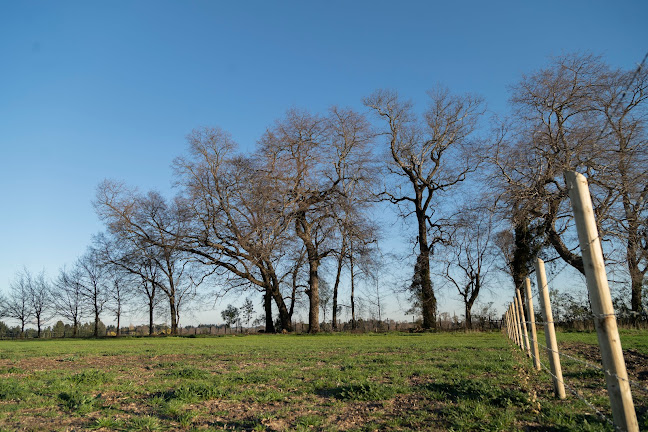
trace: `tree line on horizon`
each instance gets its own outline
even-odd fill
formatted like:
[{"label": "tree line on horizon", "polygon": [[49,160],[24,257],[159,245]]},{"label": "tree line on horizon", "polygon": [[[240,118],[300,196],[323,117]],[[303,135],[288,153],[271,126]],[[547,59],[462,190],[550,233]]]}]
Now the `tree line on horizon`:
[{"label": "tree line on horizon", "polygon": [[[436,328],[438,287],[447,286],[463,301],[465,326],[470,329],[472,310],[493,272],[505,271],[517,288],[532,271],[534,257],[560,261],[584,274],[563,172],[567,170],[582,172],[588,179],[607,261],[625,276],[624,303],[635,316],[645,315],[648,248],[647,71],[625,71],[611,67],[599,57],[588,54],[571,54],[553,58],[546,66],[523,77],[510,89],[510,114],[504,118],[488,114],[484,99],[472,94],[455,94],[441,86],[428,92],[428,105],[421,111],[391,90],[378,90],[362,100],[367,112],[335,107],[321,114],[292,108],[265,131],[252,152],[241,152],[229,133],[217,127],[195,129],[187,138],[187,151],[172,162],[179,193],[172,198],[110,180],[100,183],[93,205],[106,230],[95,237],[86,254],[51,283],[26,271],[18,275],[1,301],[1,314],[25,324],[34,320],[39,330],[47,302],[76,328],[82,315],[90,314],[96,323],[107,309],[119,320],[123,305],[135,298],[148,312],[151,326],[156,308],[164,308],[173,335],[177,333],[181,313],[206,286],[218,286],[216,296],[232,291],[262,295],[265,332],[292,331],[295,310],[307,312],[309,333],[320,332],[322,304],[331,304],[333,331],[343,303],[349,306],[352,324],[357,318],[357,280],[371,280],[384,266],[395,265],[381,245],[381,228],[375,213],[389,206],[401,219],[413,251],[411,279],[400,283],[424,329]],[[339,296],[343,278],[348,278],[351,298],[343,301]],[[332,276],[330,284],[321,276],[323,265]]]}]

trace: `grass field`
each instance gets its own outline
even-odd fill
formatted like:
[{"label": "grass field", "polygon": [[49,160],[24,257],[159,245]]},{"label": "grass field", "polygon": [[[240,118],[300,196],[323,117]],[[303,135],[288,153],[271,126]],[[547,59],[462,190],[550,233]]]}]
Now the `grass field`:
[{"label": "grass field", "polygon": [[[178,338],[23,341],[0,341],[0,430],[125,430],[361,431],[454,430],[614,430],[577,396],[560,402],[553,398],[549,375],[532,371],[532,363],[500,333],[441,333],[433,334],[320,335],[316,336],[272,335],[202,338]],[[610,416],[602,374],[575,362],[563,364],[566,382],[574,384],[600,410]],[[648,333],[626,331],[622,341],[639,363],[630,375],[648,388],[646,372],[648,355]],[[561,333],[561,345],[571,354],[591,361],[596,335],[587,333]],[[634,395],[642,429],[648,429],[647,393]]]}]

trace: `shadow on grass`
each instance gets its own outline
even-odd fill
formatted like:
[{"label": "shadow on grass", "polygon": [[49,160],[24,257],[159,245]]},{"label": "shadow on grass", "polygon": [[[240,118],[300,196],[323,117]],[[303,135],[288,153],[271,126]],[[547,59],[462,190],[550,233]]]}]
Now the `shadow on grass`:
[{"label": "shadow on grass", "polygon": [[317,394],[324,397],[331,397],[343,401],[375,401],[391,399],[397,392],[390,386],[377,383],[367,382],[365,383],[345,385],[332,388],[325,388],[317,390]]},{"label": "shadow on grass", "polygon": [[484,381],[476,380],[457,380],[450,382],[437,382],[424,384],[418,387],[429,394],[432,398],[437,400],[454,402],[455,403],[468,400],[486,402],[492,405],[504,408],[512,406],[527,406],[529,403],[528,395],[517,389],[497,387]]}]

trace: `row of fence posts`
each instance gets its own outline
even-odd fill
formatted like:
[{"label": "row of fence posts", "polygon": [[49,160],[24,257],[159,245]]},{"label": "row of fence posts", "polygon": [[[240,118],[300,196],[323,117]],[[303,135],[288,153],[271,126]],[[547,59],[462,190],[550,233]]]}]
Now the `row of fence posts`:
[{"label": "row of fence posts", "polygon": [[[600,239],[599,240],[590,193],[586,178],[577,172],[565,172],[564,174],[574,214],[591,305],[611,407],[614,426],[619,430],[631,432],[639,431],[637,419],[624,359],[604,263]],[[508,337],[516,343],[534,362],[535,370],[541,370],[537,338],[531,283],[528,277],[525,281],[525,306],[519,288],[516,288],[515,295],[504,317]],[[540,259],[536,259],[535,267],[537,279],[538,295],[543,320],[547,351],[555,396],[563,400],[566,396],[555,332],[544,262]]]}]

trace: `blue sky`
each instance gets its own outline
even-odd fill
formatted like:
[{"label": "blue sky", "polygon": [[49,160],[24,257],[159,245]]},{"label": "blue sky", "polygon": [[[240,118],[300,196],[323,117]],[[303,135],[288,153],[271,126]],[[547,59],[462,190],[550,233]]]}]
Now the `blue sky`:
[{"label": "blue sky", "polygon": [[22,266],[54,276],[63,264],[72,264],[101,228],[91,205],[96,185],[105,178],[119,179],[142,189],[169,190],[172,179],[170,162],[185,151],[185,136],[196,126],[219,126],[231,132],[244,149],[252,149],[265,128],[292,106],[321,111],[334,104],[362,109],[361,99],[377,88],[392,88],[415,101],[423,102],[426,90],[440,83],[457,92],[475,92],[484,96],[492,112],[506,111],[507,87],[546,63],[548,56],[577,51],[599,53],[612,65],[631,70],[648,50],[647,2],[641,1],[490,1],[371,1],[131,1],[94,2],[78,1],[0,1],[0,290],[4,290]]}]

